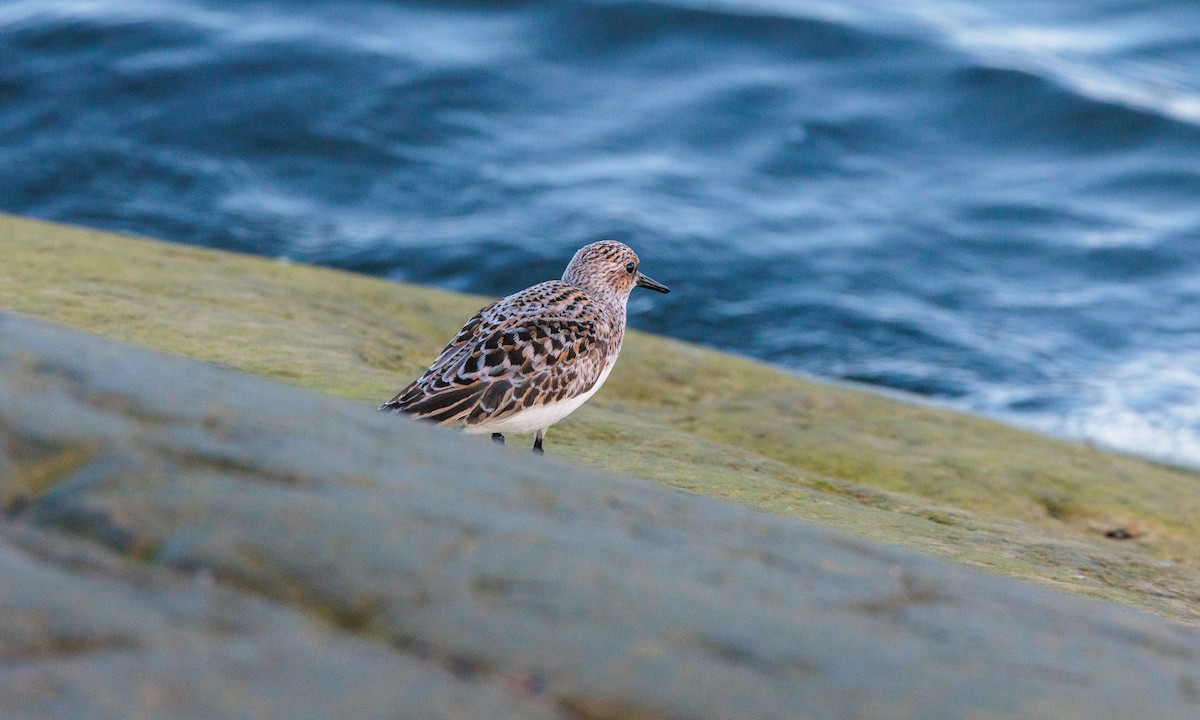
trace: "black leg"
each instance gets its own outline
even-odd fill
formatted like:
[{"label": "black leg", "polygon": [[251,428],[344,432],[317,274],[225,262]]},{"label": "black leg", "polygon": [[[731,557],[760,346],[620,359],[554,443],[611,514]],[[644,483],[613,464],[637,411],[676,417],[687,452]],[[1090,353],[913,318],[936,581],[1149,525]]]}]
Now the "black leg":
[{"label": "black leg", "polygon": [[505,445],[504,435],[500,433],[492,433],[491,438],[493,442],[499,445]]},{"label": "black leg", "polygon": [[544,454],[544,453],[542,444],[545,430],[541,430],[536,433],[532,451],[536,454]]}]

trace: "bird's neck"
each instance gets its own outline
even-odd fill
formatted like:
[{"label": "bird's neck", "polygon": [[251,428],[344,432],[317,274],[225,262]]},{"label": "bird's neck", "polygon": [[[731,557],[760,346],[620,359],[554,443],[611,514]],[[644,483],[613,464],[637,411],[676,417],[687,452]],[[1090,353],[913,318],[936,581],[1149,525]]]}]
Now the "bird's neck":
[{"label": "bird's neck", "polygon": [[622,325],[624,321],[629,294],[616,291],[606,283],[590,283],[583,279],[572,277],[569,272],[563,275],[563,281],[584,291],[594,300],[604,305],[621,319]]},{"label": "bird's neck", "polygon": [[626,325],[628,294],[617,293],[607,288],[592,288],[576,285],[583,290],[603,309],[600,313],[601,320],[615,336],[614,346],[617,352],[622,344]]}]

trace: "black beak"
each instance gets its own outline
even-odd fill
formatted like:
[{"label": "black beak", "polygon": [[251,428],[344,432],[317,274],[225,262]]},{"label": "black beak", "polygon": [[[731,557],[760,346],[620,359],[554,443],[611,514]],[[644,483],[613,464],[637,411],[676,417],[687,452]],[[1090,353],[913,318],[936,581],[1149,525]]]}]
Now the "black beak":
[{"label": "black beak", "polygon": [[645,288],[666,294],[670,292],[669,288],[662,284],[644,275],[639,272],[636,277],[635,286]]}]

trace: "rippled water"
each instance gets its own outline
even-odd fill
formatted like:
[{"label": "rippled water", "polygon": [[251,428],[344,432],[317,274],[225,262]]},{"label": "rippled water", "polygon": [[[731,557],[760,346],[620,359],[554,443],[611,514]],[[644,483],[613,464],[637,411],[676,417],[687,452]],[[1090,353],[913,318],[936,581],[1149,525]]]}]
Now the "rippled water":
[{"label": "rippled water", "polygon": [[558,274],[574,249],[590,240],[617,236],[639,250],[647,272],[676,290],[671,296],[637,297],[631,303],[633,325],[812,372],[919,393],[936,401],[1048,431],[1174,461],[1200,463],[1200,3],[1074,0],[1070,2],[821,0],[457,3],[32,0],[0,3],[0,208],[6,211],[324,264],[496,296]]}]

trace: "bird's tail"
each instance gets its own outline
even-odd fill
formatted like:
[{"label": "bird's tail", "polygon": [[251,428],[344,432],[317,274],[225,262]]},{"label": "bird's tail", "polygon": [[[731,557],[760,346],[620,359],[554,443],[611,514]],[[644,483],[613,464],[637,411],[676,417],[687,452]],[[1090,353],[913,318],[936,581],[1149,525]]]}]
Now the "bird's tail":
[{"label": "bird's tail", "polygon": [[398,414],[408,413],[410,405],[423,395],[417,388],[417,384],[414,382],[400,391],[388,401],[379,406],[378,410]]},{"label": "bird's tail", "polygon": [[484,384],[475,384],[468,386],[442,388],[433,393],[418,383],[414,383],[380,406],[379,410],[396,414],[405,414],[417,419],[422,419],[438,424],[445,424],[465,421],[471,412],[478,405],[480,397],[486,388]]}]

